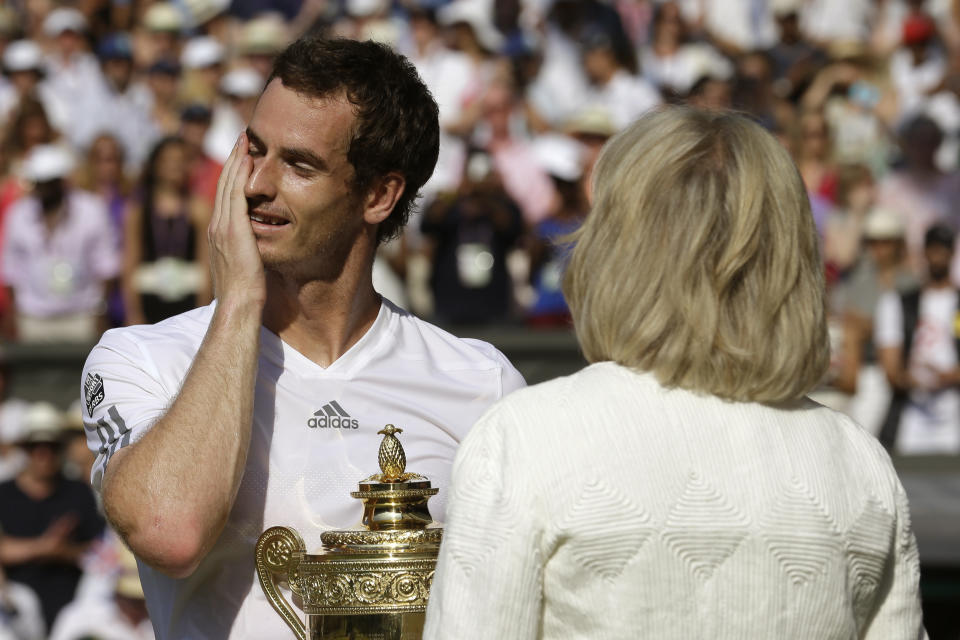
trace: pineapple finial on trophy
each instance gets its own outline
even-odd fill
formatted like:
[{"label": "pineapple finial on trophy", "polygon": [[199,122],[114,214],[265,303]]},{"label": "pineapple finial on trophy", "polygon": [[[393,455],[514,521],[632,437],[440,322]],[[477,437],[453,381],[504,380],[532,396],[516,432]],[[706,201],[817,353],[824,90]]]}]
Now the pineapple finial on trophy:
[{"label": "pineapple finial on trophy", "polygon": [[378,460],[384,482],[394,482],[403,479],[406,464],[405,451],[394,433],[401,433],[403,429],[397,428],[393,424],[388,424],[377,434],[385,434],[379,449]]}]

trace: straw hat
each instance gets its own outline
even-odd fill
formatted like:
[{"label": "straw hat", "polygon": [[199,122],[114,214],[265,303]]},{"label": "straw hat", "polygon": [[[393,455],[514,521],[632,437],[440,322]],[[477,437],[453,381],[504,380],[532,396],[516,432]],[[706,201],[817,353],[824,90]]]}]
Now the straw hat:
[{"label": "straw hat", "polygon": [[20,436],[19,443],[23,444],[36,443],[53,443],[60,442],[63,434],[65,423],[65,415],[49,402],[36,402],[29,406],[23,417],[23,431]]},{"label": "straw hat", "polygon": [[269,13],[254,18],[245,23],[239,38],[239,49],[244,54],[251,55],[264,54],[269,55],[279,52],[288,44],[290,39],[287,26],[281,15],[274,13]]},{"label": "straw hat", "polygon": [[144,594],[139,576],[137,562],[133,553],[121,542],[117,541],[117,553],[119,568],[115,590],[118,595],[133,599],[144,599]]},{"label": "straw hat", "polygon": [[167,2],[158,2],[150,6],[144,14],[142,20],[144,27],[150,31],[157,32],[170,32],[179,33],[182,29],[184,25],[184,18],[182,13],[174,4]]},{"label": "straw hat", "polygon": [[894,240],[903,238],[905,233],[905,227],[901,216],[891,209],[880,207],[874,207],[867,215],[864,225],[864,237],[869,240]]}]

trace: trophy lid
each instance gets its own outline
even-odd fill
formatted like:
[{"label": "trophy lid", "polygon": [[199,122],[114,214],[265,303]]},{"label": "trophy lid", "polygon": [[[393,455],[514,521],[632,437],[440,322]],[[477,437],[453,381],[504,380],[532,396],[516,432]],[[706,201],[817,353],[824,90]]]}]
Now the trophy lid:
[{"label": "trophy lid", "polygon": [[404,450],[396,435],[403,431],[390,423],[377,433],[385,435],[380,445],[378,459],[380,471],[358,482],[358,491],[351,492],[351,496],[362,501],[364,508],[361,526],[353,529],[326,531],[320,535],[325,551],[336,553],[436,552],[442,536],[442,527],[431,518],[427,504],[429,498],[440,491],[432,486],[429,479],[416,473],[406,471],[406,458]]}]

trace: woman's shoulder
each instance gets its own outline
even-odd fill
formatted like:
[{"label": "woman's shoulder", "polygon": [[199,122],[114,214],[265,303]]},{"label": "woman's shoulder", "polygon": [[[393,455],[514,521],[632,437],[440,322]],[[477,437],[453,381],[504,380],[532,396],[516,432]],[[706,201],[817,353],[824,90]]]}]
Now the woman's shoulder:
[{"label": "woman's shoulder", "polygon": [[572,374],[531,385],[513,392],[504,398],[499,404],[511,410],[522,410],[544,406],[558,406],[558,399],[569,400],[574,397],[586,399],[597,399],[622,394],[625,387],[629,387],[631,394],[641,393],[644,386],[652,390],[653,376],[649,374],[635,371],[613,362],[598,362],[589,365]]}]

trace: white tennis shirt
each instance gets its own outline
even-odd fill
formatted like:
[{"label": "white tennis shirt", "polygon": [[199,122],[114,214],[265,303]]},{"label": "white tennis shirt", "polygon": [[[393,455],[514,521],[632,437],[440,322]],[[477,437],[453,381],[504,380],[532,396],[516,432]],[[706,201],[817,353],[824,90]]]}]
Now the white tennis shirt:
[{"label": "white tennis shirt", "polygon": [[[526,383],[504,356],[488,343],[455,337],[384,301],[373,325],[359,341],[328,368],[321,367],[262,327],[252,434],[245,473],[232,511],[220,539],[192,576],[173,580],[141,564],[140,575],[158,640],[290,637],[291,633],[269,605],[255,576],[254,546],[263,529],[276,525],[293,526],[305,540],[308,552],[319,552],[322,530],[357,526],[362,514],[361,502],[349,496],[360,480],[378,471],[377,454],[382,436],[376,433],[390,422],[401,429],[409,470],[428,476],[441,492],[429,502],[433,519],[442,521],[452,462],[458,446],[471,426],[492,403]],[[107,331],[88,357],[83,374],[84,415],[88,444],[97,454],[92,477],[97,492],[108,459],[116,449],[139,440],[165,412],[176,397],[214,314],[212,304],[156,324]],[[196,464],[219,464],[214,458]]]}]

